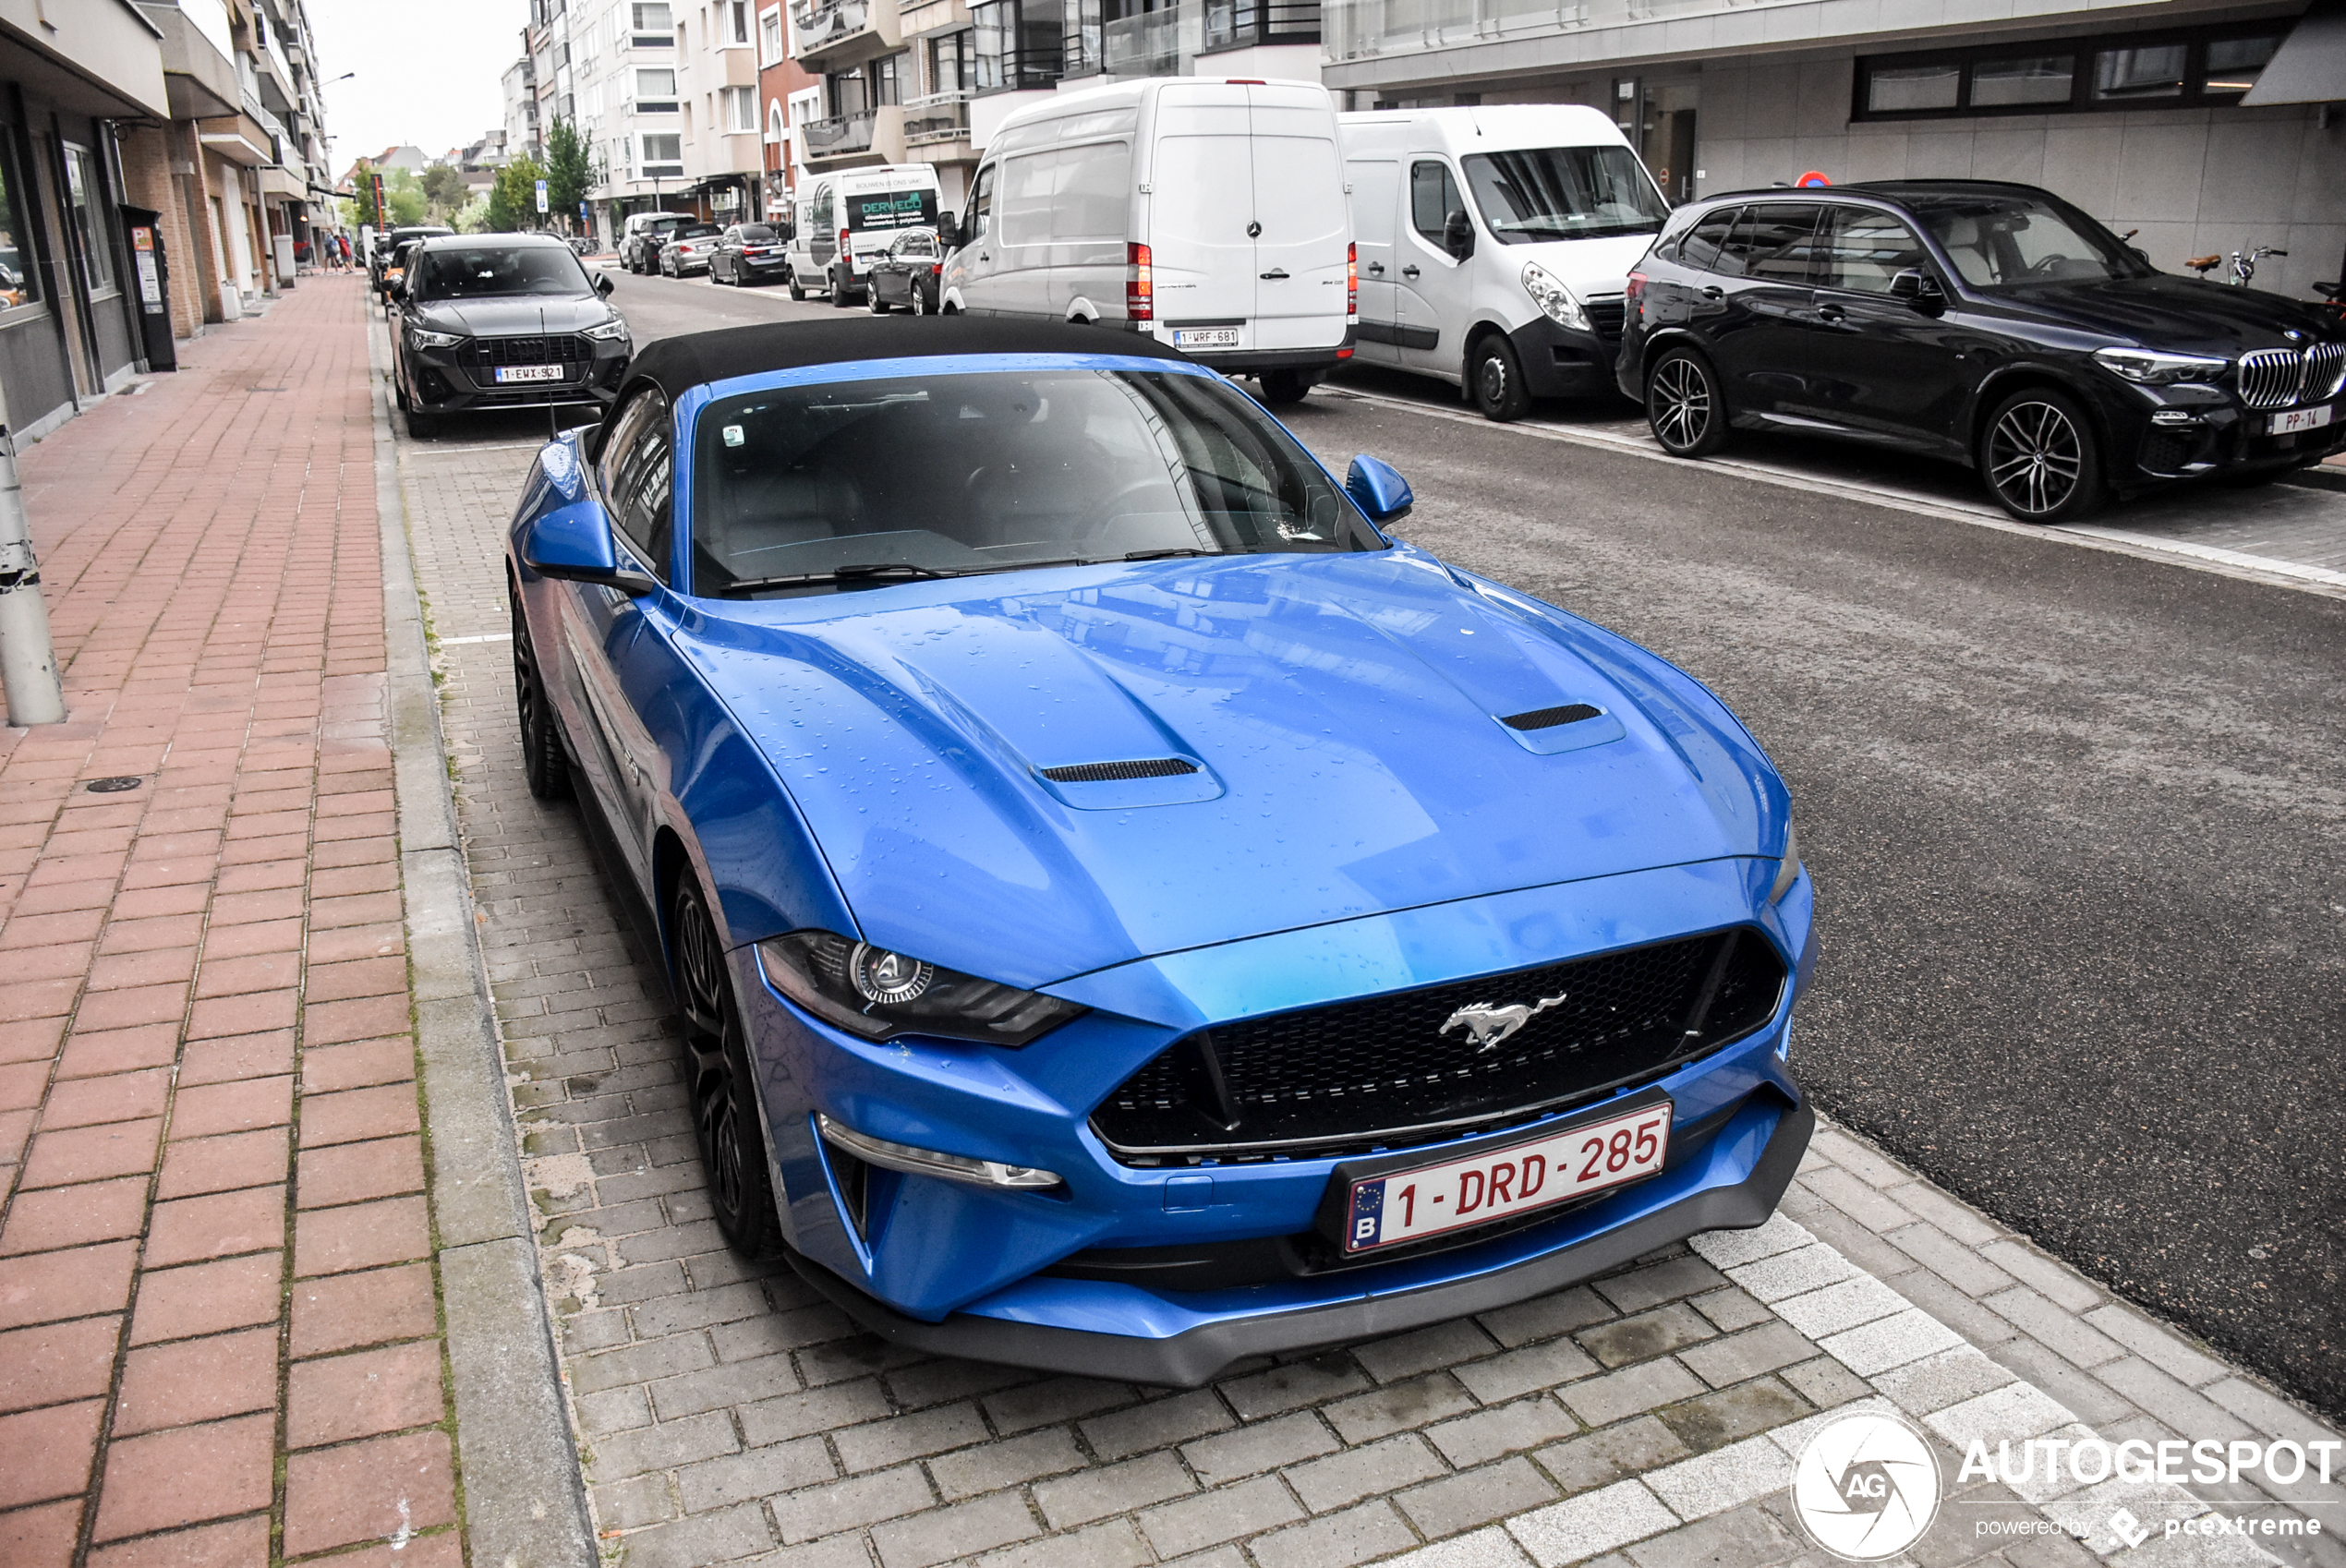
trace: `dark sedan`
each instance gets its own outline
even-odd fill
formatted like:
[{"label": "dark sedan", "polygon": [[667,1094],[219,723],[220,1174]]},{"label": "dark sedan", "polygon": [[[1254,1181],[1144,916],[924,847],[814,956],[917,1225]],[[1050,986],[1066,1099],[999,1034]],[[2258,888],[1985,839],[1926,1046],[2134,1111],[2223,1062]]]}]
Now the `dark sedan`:
[{"label": "dark sedan", "polygon": [[695,223],[678,228],[671,233],[658,252],[658,269],[663,275],[679,278],[707,271],[720,237],[720,232],[715,225]]},{"label": "dark sedan", "polygon": [[901,306],[917,317],[939,312],[939,275],[944,251],[936,230],[925,227],[907,228],[893,238],[887,251],[870,264],[866,292],[867,306],[873,315],[883,315]]},{"label": "dark sedan", "polygon": [[1615,375],[1622,391],[1644,404],[1658,442],[1688,458],[1715,452],[1735,428],[1824,434],[1948,459],[1977,467],[1998,503],[2023,522],[2079,520],[2109,499],[2181,479],[2219,476],[2255,483],[2316,462],[2340,446],[2346,332],[2311,304],[2162,273],[2095,220],[2038,187],[1991,182],[1916,181],[1863,184],[1824,191],[1750,190],[1682,206],[1628,280],[1627,318]]},{"label": "dark sedan", "polygon": [[399,308],[393,341],[393,390],[413,435],[427,435],[447,413],[516,406],[574,405],[599,408],[612,398],[633,351],[627,324],[605,300],[613,286],[606,275],[590,277],[563,241],[550,235],[499,235],[436,239],[418,245],[395,296]]},{"label": "dark sedan", "polygon": [[744,286],[769,279],[787,280],[789,270],[787,243],[778,230],[765,223],[734,224],[724,231],[708,260],[711,282]]}]

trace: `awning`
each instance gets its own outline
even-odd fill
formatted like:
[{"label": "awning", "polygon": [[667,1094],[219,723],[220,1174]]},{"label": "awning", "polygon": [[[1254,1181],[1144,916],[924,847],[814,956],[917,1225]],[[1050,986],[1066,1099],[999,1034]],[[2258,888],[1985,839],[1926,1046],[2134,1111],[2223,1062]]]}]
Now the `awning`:
[{"label": "awning", "polygon": [[2346,0],[2319,0],[2301,18],[2242,102],[2243,106],[2346,102]]}]

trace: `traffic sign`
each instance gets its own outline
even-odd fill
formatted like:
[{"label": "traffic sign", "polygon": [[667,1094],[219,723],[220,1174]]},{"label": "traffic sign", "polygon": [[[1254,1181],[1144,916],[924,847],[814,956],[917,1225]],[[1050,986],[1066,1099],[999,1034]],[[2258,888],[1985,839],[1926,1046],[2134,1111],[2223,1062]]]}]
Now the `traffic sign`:
[{"label": "traffic sign", "polygon": [[542,215],[549,211],[548,182],[542,178],[536,181],[535,190],[536,199],[536,211]]}]

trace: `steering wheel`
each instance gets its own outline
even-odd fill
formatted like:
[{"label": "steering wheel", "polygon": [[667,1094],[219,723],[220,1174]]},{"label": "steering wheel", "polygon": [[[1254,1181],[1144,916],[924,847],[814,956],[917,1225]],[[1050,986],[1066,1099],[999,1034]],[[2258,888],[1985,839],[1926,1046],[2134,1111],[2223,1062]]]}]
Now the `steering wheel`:
[{"label": "steering wheel", "polygon": [[2050,276],[2054,268],[2067,265],[2072,260],[2064,255],[2054,253],[2041,258],[2026,271],[2027,276]]}]

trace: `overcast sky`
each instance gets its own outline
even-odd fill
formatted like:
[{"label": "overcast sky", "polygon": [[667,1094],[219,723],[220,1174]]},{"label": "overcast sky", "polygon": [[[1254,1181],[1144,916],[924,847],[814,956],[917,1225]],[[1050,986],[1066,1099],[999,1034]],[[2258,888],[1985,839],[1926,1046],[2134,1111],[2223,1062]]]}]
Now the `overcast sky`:
[{"label": "overcast sky", "polygon": [[[502,123],[501,75],[521,54],[520,31],[527,17],[523,0],[308,0],[321,76],[326,81],[325,130],[333,139],[333,174],[337,178],[357,160],[395,143],[412,143],[432,155],[469,143]],[[333,84],[332,78],[355,70],[355,78]]]}]

